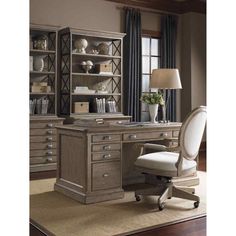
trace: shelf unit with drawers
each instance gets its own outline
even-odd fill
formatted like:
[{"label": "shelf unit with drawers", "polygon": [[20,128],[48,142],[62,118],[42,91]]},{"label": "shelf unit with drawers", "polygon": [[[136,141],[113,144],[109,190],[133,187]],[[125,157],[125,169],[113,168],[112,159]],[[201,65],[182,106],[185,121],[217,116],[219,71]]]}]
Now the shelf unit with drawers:
[{"label": "shelf unit with drawers", "polygon": [[[59,44],[58,57],[59,89],[60,99],[58,102],[58,108],[60,116],[71,117],[76,119],[85,118],[124,119],[129,120],[130,117],[123,117],[123,96],[122,87],[123,83],[122,68],[123,39],[124,35],[123,33],[104,32],[98,31],[82,30],[71,28],[65,28],[58,31]],[[97,112],[95,102],[96,99],[103,99],[106,101],[115,101],[116,108],[116,112]],[[74,110],[74,104],[77,102],[84,102],[89,104],[89,108],[87,112],[79,112]],[[86,40],[88,45],[83,54],[75,47],[77,40]],[[111,69],[110,73],[103,73],[95,68],[100,64],[107,66]],[[89,61],[94,64],[87,74],[82,65],[82,63],[86,62]],[[76,92],[74,91],[76,87],[87,87],[90,92]],[[101,44],[105,45],[108,50],[105,55],[102,51],[97,50]],[[98,89],[99,85],[105,87],[105,92]]]},{"label": "shelf unit with drawers", "polygon": [[[56,148],[57,144],[56,137],[56,130],[55,126],[62,124],[64,119],[57,117],[57,27],[37,25],[32,23],[30,26],[30,56],[32,60],[32,66],[30,66],[29,79],[29,85],[30,89],[29,94],[29,99],[33,101],[48,100],[47,108],[45,108],[43,113],[40,105],[34,109],[30,108],[30,172],[47,171],[56,169]],[[33,85],[40,83],[46,83],[46,85],[50,87],[50,91],[32,91]],[[37,46],[36,47],[33,43],[36,39],[44,36],[46,44]],[[37,58],[41,57],[43,61],[42,64],[43,68],[36,67],[34,64]]]}]

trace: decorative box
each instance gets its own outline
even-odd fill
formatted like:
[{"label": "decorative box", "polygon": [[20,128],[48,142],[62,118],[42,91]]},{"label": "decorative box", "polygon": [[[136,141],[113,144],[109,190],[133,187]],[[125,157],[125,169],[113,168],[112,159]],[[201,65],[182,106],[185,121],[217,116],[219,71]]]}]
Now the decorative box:
[{"label": "decorative box", "polygon": [[112,74],[112,64],[96,64],[95,67],[96,72],[99,73],[107,73]]},{"label": "decorative box", "polygon": [[74,113],[89,113],[89,102],[74,102]]}]

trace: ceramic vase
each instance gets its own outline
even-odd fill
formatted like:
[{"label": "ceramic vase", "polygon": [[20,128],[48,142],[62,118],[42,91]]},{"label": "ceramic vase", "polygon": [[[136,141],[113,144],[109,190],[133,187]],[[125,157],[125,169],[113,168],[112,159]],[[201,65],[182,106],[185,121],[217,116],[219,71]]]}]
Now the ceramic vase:
[{"label": "ceramic vase", "polygon": [[149,108],[150,120],[151,118],[150,122],[153,123],[157,123],[156,119],[158,111],[158,104],[149,104]]}]

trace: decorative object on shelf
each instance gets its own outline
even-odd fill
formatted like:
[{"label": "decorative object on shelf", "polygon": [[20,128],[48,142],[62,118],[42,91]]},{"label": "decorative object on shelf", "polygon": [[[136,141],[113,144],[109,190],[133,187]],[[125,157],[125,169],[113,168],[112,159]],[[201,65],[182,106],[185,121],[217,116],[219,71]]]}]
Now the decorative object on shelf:
[{"label": "decorative object on shelf", "polygon": [[106,111],[110,113],[115,113],[116,111],[116,105],[114,100],[110,101],[107,101],[106,104]]},{"label": "decorative object on shelf", "polygon": [[107,43],[101,42],[103,43],[100,43],[97,48],[97,49],[99,53],[99,54],[108,55],[109,53],[109,47]]},{"label": "decorative object on shelf", "polygon": [[106,111],[105,103],[106,104],[105,98],[95,98],[95,109],[97,113],[105,113]]},{"label": "decorative object on shelf", "polygon": [[90,53],[93,54],[97,55],[99,53],[98,50],[94,49],[92,49]]},{"label": "decorative object on shelf", "polygon": [[93,90],[90,90],[88,87],[84,86],[76,86],[74,90],[74,93],[81,94],[93,94],[97,91]]},{"label": "decorative object on shelf", "polygon": [[164,104],[165,103],[161,93],[155,93],[149,92],[151,93],[144,93],[141,98],[140,100],[145,103],[148,104],[150,117],[152,123],[157,123],[156,119],[158,111],[158,106],[161,105],[163,106]]},{"label": "decorative object on shelf", "polygon": [[166,119],[166,114],[168,110],[168,106],[170,94],[168,90],[171,89],[182,89],[182,87],[178,69],[154,69],[152,72],[150,83],[150,87],[152,88],[165,89],[166,91],[166,103],[163,104],[163,109],[162,107],[163,113],[163,122],[168,122],[168,119]]},{"label": "decorative object on shelf", "polygon": [[89,102],[74,102],[74,113],[89,113]]},{"label": "decorative object on shelf", "polygon": [[30,71],[33,71],[33,56],[30,56]]},{"label": "decorative object on shelf", "polygon": [[31,115],[35,114],[36,100],[37,99],[33,99],[31,100],[30,98],[29,102],[30,114]]},{"label": "decorative object on shelf", "polygon": [[45,35],[39,35],[41,36],[36,36],[32,38],[33,44],[33,49],[42,50],[47,50],[48,44],[47,46],[48,42],[47,44],[48,40],[48,37]]},{"label": "decorative object on shelf", "polygon": [[107,88],[109,81],[110,80],[105,80],[100,82],[99,82],[94,85],[93,88],[94,89],[95,89],[97,93],[108,93]]},{"label": "decorative object on shelf", "polygon": [[85,72],[88,73],[89,71],[90,70],[91,70],[93,66],[93,62],[89,60],[87,61],[82,61],[80,65],[81,65]]},{"label": "decorative object on shelf", "polygon": [[33,82],[33,85],[31,87],[31,92],[34,93],[47,93],[51,92],[51,87],[50,85],[49,87],[47,82]]},{"label": "decorative object on shelf", "polygon": [[95,64],[95,67],[96,73],[101,74],[109,74],[113,75],[112,70],[112,64]]},{"label": "decorative object on shelf", "polygon": [[33,59],[33,67],[35,71],[39,71],[42,72],[44,68],[44,56],[35,56]]},{"label": "decorative object on shelf", "polygon": [[39,114],[43,114],[43,115],[47,114],[48,107],[49,101],[47,98],[41,98],[37,100],[36,103],[36,113]]},{"label": "decorative object on shelf", "polygon": [[85,39],[79,39],[75,41],[74,45],[78,53],[84,53],[84,54],[86,53],[85,49],[87,48],[88,44],[87,40]]}]

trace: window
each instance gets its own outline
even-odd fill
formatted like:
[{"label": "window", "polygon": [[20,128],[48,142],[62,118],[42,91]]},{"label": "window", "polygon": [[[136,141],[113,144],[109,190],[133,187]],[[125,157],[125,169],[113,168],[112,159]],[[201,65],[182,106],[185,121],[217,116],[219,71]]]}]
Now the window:
[{"label": "window", "polygon": [[[150,77],[153,69],[156,69],[160,67],[160,38],[149,36],[143,36],[142,39],[142,93],[147,92],[149,92],[149,87]],[[142,103],[141,121],[148,121],[149,119],[149,114],[148,107],[146,104]]]}]

